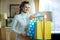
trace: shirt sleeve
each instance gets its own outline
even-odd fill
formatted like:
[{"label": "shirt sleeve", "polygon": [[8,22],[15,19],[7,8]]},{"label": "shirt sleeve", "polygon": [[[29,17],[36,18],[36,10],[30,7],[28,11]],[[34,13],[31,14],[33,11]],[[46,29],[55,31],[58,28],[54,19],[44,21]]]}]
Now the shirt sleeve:
[{"label": "shirt sleeve", "polygon": [[11,27],[12,25],[11,30],[14,32],[20,34],[21,32],[16,28],[18,28],[17,25],[18,21],[17,23],[17,17],[16,15],[13,19],[11,25],[12,23]]}]

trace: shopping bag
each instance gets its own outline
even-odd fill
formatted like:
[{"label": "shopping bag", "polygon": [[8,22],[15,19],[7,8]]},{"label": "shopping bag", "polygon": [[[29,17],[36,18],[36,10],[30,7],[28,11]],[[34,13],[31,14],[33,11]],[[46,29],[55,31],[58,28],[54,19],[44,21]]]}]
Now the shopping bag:
[{"label": "shopping bag", "polygon": [[44,40],[42,39],[46,40],[50,40],[51,38],[51,22],[49,21],[43,22],[45,21],[39,20],[41,21],[37,20],[36,23],[36,28],[35,32],[36,30],[35,37],[36,39],[39,40]]},{"label": "shopping bag", "polygon": [[51,39],[51,21],[45,21],[45,39],[48,40],[46,39]]},{"label": "shopping bag", "polygon": [[36,24],[36,20],[30,20],[28,26],[27,33],[26,31],[27,36],[34,37],[35,35],[35,30]]},{"label": "shopping bag", "polygon": [[37,20],[36,23],[36,28],[35,32],[36,30],[35,37],[36,39],[39,40],[43,39],[43,21],[41,20]]}]

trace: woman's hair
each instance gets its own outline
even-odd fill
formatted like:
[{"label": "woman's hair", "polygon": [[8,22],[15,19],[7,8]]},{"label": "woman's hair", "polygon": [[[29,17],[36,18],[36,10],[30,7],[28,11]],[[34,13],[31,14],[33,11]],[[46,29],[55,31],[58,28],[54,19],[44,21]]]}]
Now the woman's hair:
[{"label": "woman's hair", "polygon": [[19,9],[20,8],[19,13],[20,15],[23,10],[22,8],[23,8],[25,4],[29,4],[29,1],[23,1],[20,5]]}]

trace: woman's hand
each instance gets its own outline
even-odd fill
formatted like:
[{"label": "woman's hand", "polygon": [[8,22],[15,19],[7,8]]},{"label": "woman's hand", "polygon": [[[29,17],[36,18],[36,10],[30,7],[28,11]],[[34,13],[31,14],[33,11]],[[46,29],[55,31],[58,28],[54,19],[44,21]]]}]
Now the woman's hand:
[{"label": "woman's hand", "polygon": [[28,35],[25,34],[17,34],[20,36],[24,38]]},{"label": "woman's hand", "polygon": [[35,19],[35,16],[30,16],[30,19]]},{"label": "woman's hand", "polygon": [[20,34],[18,35],[26,40],[29,40],[29,37],[25,34]]}]

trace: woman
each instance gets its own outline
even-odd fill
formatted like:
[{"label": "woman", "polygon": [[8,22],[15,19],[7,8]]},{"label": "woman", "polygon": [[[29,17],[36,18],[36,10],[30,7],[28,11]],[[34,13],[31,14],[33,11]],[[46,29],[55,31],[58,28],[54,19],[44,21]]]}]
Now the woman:
[{"label": "woman", "polygon": [[[29,14],[30,16],[29,11],[30,5],[28,1],[23,1],[20,6],[20,14],[15,16],[12,23],[12,30],[17,34],[16,39],[17,40],[29,40],[29,38],[26,34],[26,31],[29,19]],[[31,16],[31,18],[32,18],[32,17]]]}]

